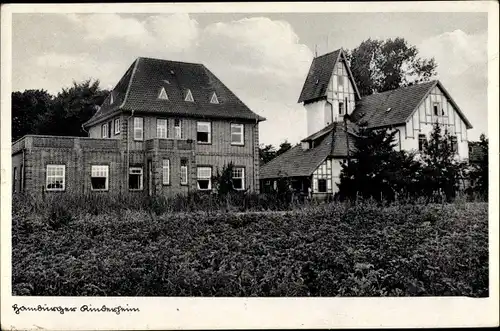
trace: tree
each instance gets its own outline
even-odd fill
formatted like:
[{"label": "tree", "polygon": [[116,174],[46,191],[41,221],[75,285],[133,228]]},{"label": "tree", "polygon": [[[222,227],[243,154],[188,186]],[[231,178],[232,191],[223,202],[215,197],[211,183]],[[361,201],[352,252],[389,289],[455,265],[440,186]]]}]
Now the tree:
[{"label": "tree", "polygon": [[91,118],[96,111],[98,106],[102,104],[110,91],[100,89],[98,80],[93,81],[87,80],[81,83],[73,82],[73,86],[69,88],[63,88],[53,100],[47,112],[39,116],[36,125],[36,133],[40,134],[78,136],[88,136],[87,132],[83,130],[82,124]]},{"label": "tree", "polygon": [[385,199],[392,199],[398,194],[405,182],[405,174],[400,167],[403,163],[408,171],[414,171],[415,163],[412,157],[405,154],[405,152],[397,152],[393,149],[396,145],[395,140],[396,131],[383,129],[379,130],[371,130],[366,128],[366,126],[360,126],[357,133],[357,137],[354,141],[354,150],[351,155],[350,162],[342,162],[341,167],[339,190],[339,195],[342,200],[349,199],[354,199],[359,196],[366,198],[374,198],[378,200]]},{"label": "tree", "polygon": [[292,146],[286,139],[285,141],[280,144],[279,148],[276,152],[276,156],[278,156],[284,153],[289,150]]},{"label": "tree", "polygon": [[27,134],[32,134],[36,133],[37,118],[46,114],[51,105],[52,101],[54,97],[45,90],[26,90],[23,92],[13,92],[11,101],[12,109],[12,127],[11,136],[13,141],[18,139]]},{"label": "tree", "polygon": [[476,142],[471,142],[470,146],[474,146],[472,152],[476,155],[469,155],[469,160],[474,159],[475,163],[471,166],[472,170],[470,173],[470,177],[472,184],[472,190],[478,193],[483,196],[487,201],[488,197],[488,182],[489,178],[488,157],[488,138],[483,134],[480,135],[480,140]]},{"label": "tree", "polygon": [[436,64],[434,58],[428,59],[423,59],[418,56],[418,50],[415,46],[409,45],[407,41],[403,38],[398,38],[392,39],[390,38],[386,40],[377,40],[369,39],[364,41],[357,47],[351,51],[346,51],[352,73],[357,86],[362,96],[369,95],[375,92],[382,92],[417,83],[430,80],[430,78],[436,75]]},{"label": "tree", "polygon": [[271,144],[265,145],[259,147],[259,153],[260,165],[262,165],[272,160],[273,159],[289,150],[292,146],[286,139],[285,141],[280,144],[278,150],[272,145]]},{"label": "tree", "polygon": [[259,155],[260,165],[262,165],[270,161],[274,158],[276,157],[276,151],[273,145],[269,144],[268,145],[260,146],[259,149]]},{"label": "tree", "polygon": [[422,167],[422,171],[420,179],[420,185],[424,194],[430,198],[438,196],[444,196],[448,201],[455,197],[466,165],[464,162],[460,162],[456,157],[456,153],[452,142],[452,138],[447,131],[443,133],[440,125],[435,123],[429,140],[424,143],[421,157]]}]

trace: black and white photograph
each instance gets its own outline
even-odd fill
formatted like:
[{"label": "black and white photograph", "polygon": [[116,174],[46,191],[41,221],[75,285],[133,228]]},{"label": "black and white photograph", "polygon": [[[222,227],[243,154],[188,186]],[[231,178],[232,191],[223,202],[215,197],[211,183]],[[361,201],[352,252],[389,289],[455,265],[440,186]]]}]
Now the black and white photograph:
[{"label": "black and white photograph", "polygon": [[134,319],[133,328],[212,328],[428,326],[498,326],[498,2],[452,2],[435,4],[415,2],[397,3],[261,3],[37,5],[3,5],[2,10],[2,329],[121,329]]}]

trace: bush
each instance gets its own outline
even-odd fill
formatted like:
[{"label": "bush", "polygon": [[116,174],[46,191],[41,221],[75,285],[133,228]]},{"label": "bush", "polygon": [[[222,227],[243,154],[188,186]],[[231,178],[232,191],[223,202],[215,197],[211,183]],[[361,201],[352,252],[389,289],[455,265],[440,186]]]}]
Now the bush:
[{"label": "bush", "polygon": [[[68,209],[71,219],[55,229],[47,224],[46,213],[27,212],[29,203],[23,208],[14,209],[12,233],[12,277],[13,295],[66,296],[92,295],[97,296],[418,296],[460,295],[479,297],[488,296],[488,208],[486,203],[469,203],[434,205],[381,205],[367,201],[355,204],[333,203],[284,211],[240,213],[238,209],[233,212],[200,210],[193,212],[163,213],[163,209],[190,209],[189,204],[206,200],[195,194],[187,200],[150,201],[158,209],[158,214],[144,208],[147,203],[138,207],[132,204],[127,208],[103,209],[96,215],[70,205]],[[274,201],[267,196],[237,195],[230,201],[254,208],[273,207]],[[113,202],[125,207],[124,199]]]}]

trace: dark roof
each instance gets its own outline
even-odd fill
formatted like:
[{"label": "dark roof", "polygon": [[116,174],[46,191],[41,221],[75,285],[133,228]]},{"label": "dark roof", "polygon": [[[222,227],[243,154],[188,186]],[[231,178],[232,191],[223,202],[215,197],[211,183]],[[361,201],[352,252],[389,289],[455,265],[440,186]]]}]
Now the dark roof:
[{"label": "dark roof", "polygon": [[[266,119],[254,113],[219,80],[215,75],[202,64],[188,63],[140,57],[135,61],[112,91],[114,102],[110,105],[110,96],[106,99],[101,108],[85,125],[93,124],[121,109],[139,113],[144,112],[210,118],[220,118],[264,121]],[[163,86],[168,96],[168,100],[157,98]],[[193,102],[184,101],[189,88],[195,101]],[[209,103],[214,92],[217,96],[219,104]]]},{"label": "dark roof", "polygon": [[352,120],[357,123],[366,122],[368,128],[375,128],[403,124],[410,118],[420,105],[425,98],[435,86],[439,86],[450,101],[466,124],[468,128],[473,128],[469,122],[441,84],[436,80],[428,82],[400,88],[380,93],[376,93],[362,98],[356,103],[356,107],[354,111],[351,115]]},{"label": "dark roof", "polygon": [[[334,123],[328,127],[328,130],[322,134],[314,141],[316,146],[307,150],[303,150],[300,144],[293,147],[291,149],[265,164],[260,167],[260,179],[277,178],[281,175],[288,177],[295,177],[310,176],[316,169],[328,156],[339,157],[347,157],[347,137],[341,123]],[[352,140],[349,141],[350,146],[353,146]],[[350,135],[349,139],[354,138]]]},{"label": "dark roof", "polygon": [[[320,98],[326,95],[327,88],[336,64],[338,60],[343,54],[342,49],[337,50],[318,57],[314,58],[303,86],[298,102],[308,101]],[[352,84],[355,88],[357,97],[361,97],[360,96],[348,64],[347,67]]]}]

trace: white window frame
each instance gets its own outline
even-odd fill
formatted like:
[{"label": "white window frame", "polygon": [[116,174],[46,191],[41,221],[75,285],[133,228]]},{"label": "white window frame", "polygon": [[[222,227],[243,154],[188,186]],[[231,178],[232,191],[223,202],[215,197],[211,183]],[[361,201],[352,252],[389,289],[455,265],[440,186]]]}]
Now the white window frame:
[{"label": "white window frame", "polygon": [[[212,189],[212,167],[206,166],[198,166],[197,169],[197,189],[201,191],[208,191]],[[201,189],[199,185],[199,180],[207,180],[208,178],[208,188],[206,189]],[[205,174],[203,174],[199,173],[204,171],[202,170],[209,170],[209,176],[208,176]]]},{"label": "white window frame", "polygon": [[[186,161],[186,165],[182,165],[182,161],[181,159],[180,174],[180,184],[183,185],[187,185],[188,183],[188,172],[187,159]],[[184,179],[186,180],[183,180]]]},{"label": "white window frame", "polygon": [[[180,119],[174,119],[174,135],[175,139],[182,139],[182,120]],[[176,126],[176,121],[178,124],[178,126]]]},{"label": "white window frame", "polygon": [[120,127],[120,117],[114,119],[114,133],[115,135],[120,133],[121,128]]},{"label": "white window frame", "polygon": [[184,101],[190,102],[194,102],[194,99],[192,93],[190,89],[188,89]]},{"label": "white window frame", "polygon": [[101,125],[101,137],[104,138],[108,138],[108,123],[105,123]]},{"label": "white window frame", "polygon": [[[157,138],[162,139],[167,139],[168,137],[168,120],[164,118],[157,118],[156,120],[157,128],[156,132]],[[160,123],[163,123],[161,126]]]},{"label": "white window frame", "polygon": [[[109,166],[107,165],[92,165],[91,168],[91,191],[108,191],[109,189]],[[92,185],[92,178],[94,178],[95,177],[104,177],[105,179],[105,188],[103,189],[95,189]],[[98,176],[100,175],[106,175],[104,176]]]},{"label": "white window frame", "polygon": [[[208,141],[199,141],[197,136],[197,143],[204,144],[210,144],[211,142],[211,122],[202,122],[198,121],[197,124],[197,133],[200,132],[207,132],[208,134]],[[208,131],[200,131],[200,126],[202,127],[204,126],[208,128]]]},{"label": "white window frame", "polygon": [[[134,140],[138,141],[142,141],[144,138],[144,118],[142,117],[134,117],[133,120],[133,133]],[[141,134],[138,136],[137,132]]]},{"label": "white window frame", "polygon": [[[245,190],[245,168],[243,167],[233,167],[232,175],[233,181],[233,188],[236,190]],[[241,188],[238,188],[234,187],[234,181],[235,177],[237,179],[241,179]],[[238,177],[235,176],[235,170],[238,171],[242,170],[241,171],[241,175]]]},{"label": "white window frame", "polygon": [[163,159],[162,164],[162,181],[163,185],[170,185],[170,160],[168,159]]},{"label": "white window frame", "polygon": [[[244,145],[244,125],[242,124],[231,123],[230,133],[231,137],[231,145]],[[234,141],[233,139],[233,135],[237,135],[239,134],[240,136],[240,140],[238,141]],[[233,129],[237,129],[241,132],[233,132]]]},{"label": "white window frame", "polygon": [[[65,165],[57,164],[51,164],[46,166],[46,176],[45,187],[47,191],[64,191],[65,189]],[[49,183],[49,179],[54,179],[56,178],[62,178],[62,188],[50,188],[47,186],[51,183]],[[49,169],[55,169],[52,171],[56,171],[62,169],[62,175],[53,174]]]},{"label": "white window frame", "polygon": [[[144,179],[143,168],[141,167],[129,167],[129,169],[128,186],[130,191],[139,191],[143,190],[143,183]],[[140,175],[140,187],[136,189],[134,189],[130,188],[130,175],[133,174]]]}]

